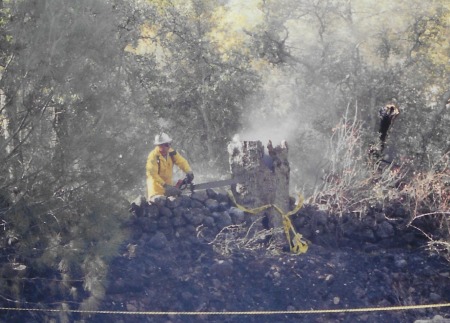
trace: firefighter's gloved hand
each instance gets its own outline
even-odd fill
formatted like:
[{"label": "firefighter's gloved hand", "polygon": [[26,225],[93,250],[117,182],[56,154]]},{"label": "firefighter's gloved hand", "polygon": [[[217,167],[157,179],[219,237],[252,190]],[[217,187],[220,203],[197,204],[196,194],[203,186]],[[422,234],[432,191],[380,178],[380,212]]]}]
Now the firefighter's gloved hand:
[{"label": "firefighter's gloved hand", "polygon": [[186,176],[187,182],[190,183],[193,181],[194,177],[194,175],[192,171],[188,172],[187,171]]},{"label": "firefighter's gloved hand", "polygon": [[176,187],[168,184],[165,184],[164,186],[165,192],[165,196],[177,196],[181,195],[182,191]]}]

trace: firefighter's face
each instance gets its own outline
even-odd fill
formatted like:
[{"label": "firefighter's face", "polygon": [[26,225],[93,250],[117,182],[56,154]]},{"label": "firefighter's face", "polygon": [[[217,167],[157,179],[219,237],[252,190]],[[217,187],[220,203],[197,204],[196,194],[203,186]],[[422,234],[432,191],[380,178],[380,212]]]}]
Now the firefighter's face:
[{"label": "firefighter's face", "polygon": [[165,144],[158,145],[160,153],[164,156],[166,156],[168,152],[170,147],[170,143],[163,143]]}]

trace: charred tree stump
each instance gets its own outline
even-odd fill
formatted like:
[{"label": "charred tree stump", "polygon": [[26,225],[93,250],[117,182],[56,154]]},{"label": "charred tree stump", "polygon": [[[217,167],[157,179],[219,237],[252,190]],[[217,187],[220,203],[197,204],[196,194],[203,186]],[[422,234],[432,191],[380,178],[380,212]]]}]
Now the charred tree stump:
[{"label": "charred tree stump", "polygon": [[[263,145],[260,141],[235,141],[229,144],[230,162],[231,171],[234,178],[238,178],[242,181],[231,189],[237,203],[249,209],[256,208],[266,205],[275,205],[286,214],[290,209],[289,185],[290,169],[288,158],[288,149],[287,144],[284,140],[279,146],[273,147],[272,142],[269,141],[266,152]],[[279,228],[273,236],[275,242],[280,242],[286,240],[283,236],[283,220],[281,215],[273,208],[269,208],[262,214],[264,215],[261,227],[265,229]]]},{"label": "charred tree stump", "polygon": [[378,134],[379,132],[379,138],[381,146],[381,153],[384,149],[385,145],[389,128],[390,128],[393,123],[395,119],[399,114],[399,109],[397,104],[395,103],[391,103],[386,105],[382,108],[379,111],[380,124]]},{"label": "charred tree stump", "polygon": [[379,110],[379,116],[380,122],[378,132],[378,143],[370,148],[369,153],[370,157],[375,160],[379,160],[383,161],[383,154],[386,144],[389,129],[391,128],[394,121],[400,113],[399,107],[395,100],[387,104]]}]

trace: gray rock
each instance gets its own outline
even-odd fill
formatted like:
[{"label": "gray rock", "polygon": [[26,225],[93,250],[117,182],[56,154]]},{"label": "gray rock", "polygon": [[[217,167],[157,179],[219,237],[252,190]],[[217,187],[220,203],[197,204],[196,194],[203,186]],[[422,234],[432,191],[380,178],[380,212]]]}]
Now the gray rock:
[{"label": "gray rock", "polygon": [[194,208],[201,208],[205,205],[200,201],[196,200],[192,200],[191,203],[191,207]]},{"label": "gray rock", "polygon": [[168,242],[169,241],[173,240],[175,234],[175,230],[173,226],[170,226],[166,228],[160,228],[159,231],[160,232],[164,234]]},{"label": "gray rock", "polygon": [[207,207],[203,206],[202,210],[202,214],[205,216],[212,216],[212,213]]},{"label": "gray rock", "polygon": [[361,240],[366,241],[372,242],[375,241],[375,235],[372,229],[368,228],[364,228],[366,229],[363,229],[359,232],[356,233],[356,235],[360,237]]},{"label": "gray rock", "polygon": [[385,214],[381,212],[376,212],[378,213],[375,213],[374,217],[375,219],[378,223],[383,222],[386,220]]},{"label": "gray rock", "polygon": [[317,225],[326,225],[328,220],[328,219],[327,215],[323,212],[315,212],[314,217],[314,221],[315,221]]},{"label": "gray rock", "polygon": [[244,222],[245,222],[245,212],[236,207],[231,207],[229,210],[229,214],[231,217],[234,224],[240,224]]},{"label": "gray rock", "polygon": [[172,221],[173,226],[176,227],[184,226],[186,223],[186,221],[184,217],[180,216],[175,216],[174,218],[173,216],[171,223]]},{"label": "gray rock", "polygon": [[203,224],[209,228],[214,228],[215,226],[215,221],[213,217],[209,216],[205,216],[203,220]]},{"label": "gray rock", "polygon": [[172,209],[176,208],[180,206],[182,201],[181,198],[177,197],[168,197],[166,201],[166,207]]},{"label": "gray rock", "polygon": [[192,199],[197,200],[203,203],[204,202],[209,198],[208,194],[206,190],[201,190],[203,191],[195,191],[191,196]]},{"label": "gray rock", "polygon": [[185,227],[179,227],[176,229],[175,236],[176,238],[180,238],[184,240],[181,241],[184,242],[191,234],[189,230]]},{"label": "gray rock", "polygon": [[158,226],[158,222],[156,218],[152,217],[141,217],[138,222],[137,220],[137,225],[145,232],[154,232],[157,230]]},{"label": "gray rock", "polygon": [[163,206],[159,208],[159,212],[160,216],[164,218],[165,217],[171,217],[173,215],[172,210],[167,207]]},{"label": "gray rock", "polygon": [[215,199],[217,197],[217,193],[213,190],[211,189],[207,189],[206,192],[209,198]]},{"label": "gray rock", "polygon": [[219,203],[217,200],[211,199],[209,199],[205,201],[205,205],[210,211],[215,212],[213,211],[218,211]]},{"label": "gray rock", "polygon": [[174,217],[179,217],[183,216],[183,215],[185,211],[185,209],[181,207],[179,207],[172,210],[172,212]]},{"label": "gray rock", "polygon": [[196,227],[192,225],[188,224],[187,226],[186,224],[186,229],[191,235],[195,235],[197,230],[196,231]]},{"label": "gray rock", "polygon": [[161,232],[157,232],[149,241],[149,245],[153,248],[157,250],[159,250],[163,249],[167,246],[168,242],[168,241],[165,235]]},{"label": "gray rock", "polygon": [[195,213],[191,219],[191,223],[195,226],[199,226],[198,225],[202,224],[202,223],[204,219],[204,218],[203,214],[199,214],[197,213],[196,215]]},{"label": "gray rock", "polygon": [[222,193],[218,193],[215,199],[219,202],[231,203],[230,202],[230,200],[227,194]]},{"label": "gray rock", "polygon": [[191,211],[192,213],[197,215],[199,214],[204,215],[204,208],[202,207],[200,208],[192,208]]},{"label": "gray rock", "polygon": [[194,215],[190,210],[185,210],[185,212],[183,214],[184,218],[186,219],[188,223],[192,223]]},{"label": "gray rock", "polygon": [[146,207],[145,206],[144,216],[149,217],[154,217],[154,218],[158,217],[159,213],[159,209],[157,205],[152,204]]},{"label": "gray rock", "polygon": [[375,228],[377,223],[376,219],[372,216],[365,216],[362,220],[363,224],[367,226],[369,228],[373,229]]},{"label": "gray rock", "polygon": [[167,198],[165,196],[161,195],[154,195],[156,196],[152,196],[149,200],[149,203],[153,204],[159,207],[164,206],[165,206]]},{"label": "gray rock", "polygon": [[430,293],[429,297],[432,302],[438,302],[442,300],[442,297],[438,294],[433,292],[431,293]]},{"label": "gray rock", "polygon": [[219,202],[218,211],[224,211],[228,210],[230,206],[229,203],[225,202]]},{"label": "gray rock", "polygon": [[188,208],[191,207],[191,203],[192,199],[190,197],[183,195],[179,197],[180,201],[180,207]]},{"label": "gray rock", "polygon": [[223,212],[219,213],[220,215],[216,220],[217,225],[220,229],[227,226],[232,225],[233,223],[232,219],[228,212],[224,211],[226,212]]},{"label": "gray rock", "polygon": [[172,227],[172,225],[171,218],[166,216],[167,217],[161,217],[158,222],[158,227],[161,228],[167,228]]}]

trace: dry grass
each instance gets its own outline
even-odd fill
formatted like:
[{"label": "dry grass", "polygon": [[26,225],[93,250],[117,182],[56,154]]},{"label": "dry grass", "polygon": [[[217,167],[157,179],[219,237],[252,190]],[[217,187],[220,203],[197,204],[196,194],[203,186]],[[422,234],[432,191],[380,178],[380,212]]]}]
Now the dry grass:
[{"label": "dry grass", "polygon": [[399,202],[405,210],[409,211],[410,217],[409,225],[414,227],[428,237],[430,248],[444,255],[450,260],[450,211],[449,207],[450,193],[450,183],[449,154],[445,155],[425,170],[417,171],[411,161],[395,162],[389,164],[382,161],[374,161],[369,159],[367,146],[363,141],[362,124],[358,121],[356,116],[350,119],[347,113],[335,128],[330,143],[328,153],[329,163],[323,179],[323,185],[307,202],[318,205],[321,209],[325,209],[334,214],[341,215],[345,213],[352,213],[362,218],[369,207],[377,205],[386,206],[394,202]]},{"label": "dry grass", "polygon": [[[419,230],[430,239],[428,244],[430,249],[444,256],[450,261],[450,181],[449,154],[447,154],[427,171],[415,173],[410,182],[406,184],[402,191],[403,195],[402,197],[409,207],[411,215],[410,225]],[[438,228],[436,232],[428,232],[425,228],[430,226]]]},{"label": "dry grass", "polygon": [[279,249],[271,238],[273,236],[277,234],[282,233],[283,229],[282,228],[270,229],[261,229],[260,219],[258,219],[249,226],[244,224],[227,226],[222,229],[209,244],[211,245],[215,251],[225,256],[227,256],[240,251],[250,251],[261,250],[271,252],[275,252]]},{"label": "dry grass", "polygon": [[327,154],[329,160],[323,178],[323,186],[309,199],[308,203],[317,204],[323,208],[340,215],[352,212],[362,216],[368,207],[380,203],[384,204],[396,197],[397,193],[395,189],[402,183],[407,173],[407,167],[400,165],[388,164],[380,161],[376,162],[369,159],[368,150],[364,149],[362,124],[357,119],[356,114],[352,119],[348,119],[348,112],[334,129]]}]

